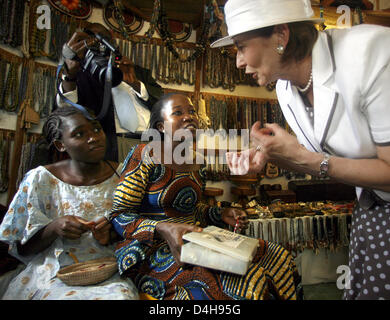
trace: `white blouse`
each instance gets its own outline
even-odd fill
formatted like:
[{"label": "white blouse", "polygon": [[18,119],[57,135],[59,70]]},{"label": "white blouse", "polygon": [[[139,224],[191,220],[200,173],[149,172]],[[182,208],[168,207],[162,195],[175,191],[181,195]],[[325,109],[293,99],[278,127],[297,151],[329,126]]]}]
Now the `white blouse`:
[{"label": "white blouse", "polygon": [[112,205],[113,195],[118,179],[115,174],[100,184],[89,186],[76,186],[65,183],[57,178],[44,167],[40,166],[28,172],[24,178],[0,226],[0,240],[6,242],[10,245],[9,253],[24,263],[27,267],[13,279],[2,299],[80,299],[84,300],[99,299],[138,299],[138,292],[131,280],[120,278],[118,273],[104,282],[95,286],[71,287],[66,285],[55,276],[58,270],[63,267],[74,263],[73,259],[66,253],[70,252],[74,254],[80,262],[114,255],[114,245],[104,246],[100,245],[90,232],[85,232],[77,241],[58,237],[47,249],[35,255],[21,257],[18,253],[15,245],[20,241],[23,245],[38,231],[57,218],[66,215],[73,215],[89,220],[97,219],[109,213]]}]

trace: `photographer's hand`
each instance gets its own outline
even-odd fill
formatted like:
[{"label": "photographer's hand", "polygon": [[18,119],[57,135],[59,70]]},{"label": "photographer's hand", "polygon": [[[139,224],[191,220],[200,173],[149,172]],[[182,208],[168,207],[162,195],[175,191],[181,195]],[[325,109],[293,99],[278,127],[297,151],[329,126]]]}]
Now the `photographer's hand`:
[{"label": "photographer's hand", "polygon": [[87,47],[95,43],[96,39],[91,37],[91,36],[84,32],[76,31],[69,40],[66,44],[70,50],[76,54],[77,58],[73,59],[65,59],[64,64],[65,62],[65,68],[64,73],[70,81],[64,80],[62,83],[63,91],[66,92],[72,91],[76,89],[76,84],[75,79],[76,81],[77,74],[80,69],[80,62],[84,59],[87,49]]},{"label": "photographer's hand", "polygon": [[122,71],[123,75],[123,81],[130,85],[133,89],[139,93],[141,92],[141,87],[140,82],[137,78],[135,73],[134,64],[126,57],[122,57],[121,61],[118,64],[119,69]]}]

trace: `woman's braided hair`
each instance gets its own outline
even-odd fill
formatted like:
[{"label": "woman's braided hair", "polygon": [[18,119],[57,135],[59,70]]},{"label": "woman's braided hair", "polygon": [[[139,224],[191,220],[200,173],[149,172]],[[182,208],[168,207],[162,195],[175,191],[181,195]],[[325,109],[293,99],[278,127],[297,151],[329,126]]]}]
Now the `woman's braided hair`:
[{"label": "woman's braided hair", "polygon": [[[42,133],[49,145],[50,145],[56,140],[62,140],[62,132],[63,118],[71,116],[75,114],[79,114],[84,115],[79,109],[70,105],[65,105],[67,106],[60,107],[53,111],[48,117],[45,122],[43,126]],[[91,113],[90,109],[87,111]]]}]

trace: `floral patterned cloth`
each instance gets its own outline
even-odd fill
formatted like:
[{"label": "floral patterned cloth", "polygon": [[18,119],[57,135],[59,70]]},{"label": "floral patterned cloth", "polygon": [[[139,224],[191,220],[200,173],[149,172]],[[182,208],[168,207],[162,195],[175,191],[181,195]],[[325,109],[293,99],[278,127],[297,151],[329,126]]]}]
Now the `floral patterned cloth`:
[{"label": "floral patterned cloth", "polygon": [[16,243],[20,241],[23,245],[39,230],[57,218],[66,215],[73,215],[89,220],[97,219],[109,213],[111,209],[114,189],[118,181],[117,175],[113,176],[99,184],[91,186],[75,186],[63,182],[50,173],[45,167],[41,166],[28,172],[21,183],[18,191],[9,207],[0,228],[0,240],[10,244],[9,253],[24,263],[26,267],[10,283],[2,299],[52,299],[56,300],[75,299],[89,300],[94,299],[138,299],[138,293],[131,279],[122,279],[117,273],[109,279],[99,284],[92,286],[74,287],[68,286],[56,277],[58,270],[63,267],[74,263],[73,259],[66,253],[72,252],[80,262],[114,255],[114,246],[102,246],[94,238],[90,232],[84,233],[81,238],[74,240],[62,238],[57,238],[50,247],[35,255],[22,257],[17,253]]}]

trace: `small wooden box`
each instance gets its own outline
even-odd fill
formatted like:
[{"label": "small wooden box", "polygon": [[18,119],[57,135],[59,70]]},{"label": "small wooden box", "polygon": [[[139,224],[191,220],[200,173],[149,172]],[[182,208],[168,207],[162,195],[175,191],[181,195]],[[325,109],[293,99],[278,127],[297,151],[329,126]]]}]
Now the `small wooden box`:
[{"label": "small wooden box", "polygon": [[269,201],[272,201],[276,199],[280,199],[282,201],[287,203],[291,203],[296,202],[296,195],[294,191],[288,190],[273,190],[269,191],[265,191],[266,196]]}]

